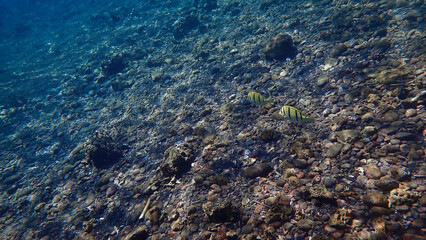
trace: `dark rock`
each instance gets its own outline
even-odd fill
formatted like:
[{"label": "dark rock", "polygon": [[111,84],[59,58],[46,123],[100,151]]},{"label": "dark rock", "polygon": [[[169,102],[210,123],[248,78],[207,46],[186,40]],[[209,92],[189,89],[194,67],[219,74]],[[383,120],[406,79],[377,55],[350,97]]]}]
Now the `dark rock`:
[{"label": "dark rock", "polygon": [[376,40],[371,43],[371,47],[376,50],[379,50],[380,52],[384,52],[388,50],[391,46],[392,45],[390,41],[387,39],[378,39],[380,40]]},{"label": "dark rock", "polygon": [[387,207],[388,205],[388,201],[387,197],[383,194],[379,192],[371,192],[373,193],[369,193],[363,196],[362,199],[367,205],[374,206],[378,206]]},{"label": "dark rock", "polygon": [[414,220],[411,227],[415,229],[424,229],[426,226],[426,222],[425,220],[421,218],[416,218],[418,219],[414,219]]},{"label": "dark rock", "polygon": [[188,214],[189,215],[193,214],[197,212],[197,208],[195,206],[191,205],[192,206],[189,206],[187,210]]},{"label": "dark rock", "polygon": [[114,138],[108,133],[100,132],[97,131],[92,138],[89,139],[84,145],[86,155],[86,159],[90,162],[97,168],[107,168],[111,166],[121,159],[122,155],[122,151],[124,147],[120,144],[118,140]]},{"label": "dark rock", "polygon": [[201,23],[200,22],[196,16],[192,15],[188,15],[178,20],[173,24],[173,34],[176,40],[177,39],[181,39],[192,30],[200,26]]},{"label": "dark rock", "polygon": [[124,60],[124,56],[121,54],[117,54],[113,56],[109,59],[110,60],[105,61],[101,64],[101,68],[105,75],[107,76],[111,76],[119,73],[123,71],[127,66],[127,65]]},{"label": "dark rock", "polygon": [[268,129],[263,131],[260,134],[260,138],[266,142],[270,142],[279,139],[280,135],[281,134],[274,129]]},{"label": "dark rock", "polygon": [[251,166],[244,169],[244,177],[248,178],[265,177],[273,170],[271,164],[267,163],[262,163],[255,166]]},{"label": "dark rock", "polygon": [[200,136],[204,136],[206,132],[207,132],[205,128],[200,126],[198,126],[194,128],[193,131],[195,135]]},{"label": "dark rock", "polygon": [[295,159],[294,158],[293,163],[295,167],[303,169],[307,167],[308,165],[307,161],[304,159]]},{"label": "dark rock", "polygon": [[387,228],[392,232],[396,233],[400,233],[400,232],[402,228],[401,224],[398,222],[388,222],[387,224]]},{"label": "dark rock", "polygon": [[205,108],[205,109],[201,111],[200,116],[203,117],[204,117],[211,114],[212,112],[212,108],[208,107]]},{"label": "dark rock", "polygon": [[123,239],[126,240],[143,240],[148,239],[149,236],[148,231],[146,226],[139,226],[130,233]]},{"label": "dark rock", "polygon": [[395,138],[402,140],[415,140],[416,138],[416,136],[414,134],[405,132],[399,132],[395,134]]},{"label": "dark rock", "polygon": [[210,201],[202,205],[202,208],[204,212],[207,216],[209,221],[212,222],[225,222],[235,220],[237,210],[232,205],[230,201],[226,201],[222,203],[214,201],[216,202],[210,202]]},{"label": "dark rock", "polygon": [[248,224],[244,226],[243,226],[241,230],[241,234],[249,234],[253,231],[253,227],[249,224]]},{"label": "dark rock", "polygon": [[327,157],[332,158],[337,156],[340,152],[343,146],[343,144],[337,143],[335,143],[331,148],[327,150],[326,155]]},{"label": "dark rock", "polygon": [[192,149],[187,146],[182,144],[183,145],[177,145],[169,147],[164,153],[163,161],[160,167],[161,174],[165,177],[170,177],[174,176],[179,177],[190,169],[192,163],[195,157]]},{"label": "dark rock", "polygon": [[334,187],[336,183],[336,179],[332,177],[324,177],[323,179],[323,183],[325,187],[330,188]]},{"label": "dark rock", "polygon": [[315,223],[315,222],[309,219],[301,219],[297,224],[298,228],[305,231],[308,231],[312,229]]},{"label": "dark rock", "polygon": [[398,187],[399,185],[398,181],[389,176],[383,176],[385,177],[381,177],[377,182],[376,180],[375,186],[380,189],[384,191],[390,191]]},{"label": "dark rock", "polygon": [[347,46],[344,44],[339,44],[335,46],[330,50],[330,56],[334,58],[337,57],[341,56],[347,49]]},{"label": "dark rock", "polygon": [[374,232],[370,234],[369,240],[384,240],[388,239],[384,233],[377,232],[379,233]]},{"label": "dark rock", "polygon": [[374,206],[370,208],[370,212],[374,215],[377,216],[388,215],[389,215],[393,212],[390,209],[382,207],[376,206]]},{"label": "dark rock", "polygon": [[282,60],[283,59],[295,57],[297,50],[290,35],[288,34],[280,34],[278,35],[267,42],[265,47],[264,50],[265,55],[270,58]]}]

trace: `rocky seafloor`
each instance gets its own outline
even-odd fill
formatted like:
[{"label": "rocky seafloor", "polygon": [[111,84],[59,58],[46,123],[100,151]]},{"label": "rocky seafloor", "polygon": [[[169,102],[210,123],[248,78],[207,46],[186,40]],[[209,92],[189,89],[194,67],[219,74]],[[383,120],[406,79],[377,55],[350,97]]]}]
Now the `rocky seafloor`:
[{"label": "rocky seafloor", "polygon": [[[6,26],[1,33],[0,110],[0,239],[7,239],[317,239],[424,239],[426,226],[425,103],[425,6],[422,0],[344,1],[279,1],[275,0],[221,1],[112,1],[108,4],[96,0],[84,2],[57,1],[59,13],[47,8],[42,16],[26,15],[28,22],[10,27],[14,15],[3,15],[1,25]],[[316,119],[315,123],[292,123],[278,114],[283,105],[293,106]],[[261,106],[252,105],[246,98],[250,90],[272,96],[274,102]]]}]

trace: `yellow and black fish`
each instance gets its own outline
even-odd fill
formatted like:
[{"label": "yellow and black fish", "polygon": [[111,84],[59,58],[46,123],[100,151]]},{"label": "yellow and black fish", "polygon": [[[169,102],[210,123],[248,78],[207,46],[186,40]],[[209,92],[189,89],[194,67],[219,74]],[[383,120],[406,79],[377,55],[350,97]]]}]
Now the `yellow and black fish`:
[{"label": "yellow and black fish", "polygon": [[312,117],[307,116],[305,115],[299,110],[293,107],[289,106],[285,106],[281,108],[280,113],[280,114],[288,119],[293,122],[304,123],[314,123],[315,121],[316,120]]},{"label": "yellow and black fish", "polygon": [[252,103],[256,105],[263,105],[269,102],[273,102],[273,98],[270,97],[268,98],[265,97],[259,93],[255,92],[250,92],[248,95],[248,100]]}]

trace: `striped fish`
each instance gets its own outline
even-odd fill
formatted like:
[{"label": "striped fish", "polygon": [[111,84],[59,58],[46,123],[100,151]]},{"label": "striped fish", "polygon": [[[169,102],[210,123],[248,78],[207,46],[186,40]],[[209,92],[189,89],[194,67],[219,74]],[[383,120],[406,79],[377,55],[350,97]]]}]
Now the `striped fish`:
[{"label": "striped fish", "polygon": [[314,123],[315,121],[316,120],[312,117],[306,116],[299,110],[293,107],[289,106],[286,106],[282,107],[279,113],[288,119],[293,122],[304,123]]},{"label": "striped fish", "polygon": [[271,97],[267,98],[260,94],[261,93],[254,92],[250,92],[248,95],[248,100],[252,103],[256,105],[263,105],[269,102],[273,102],[273,99]]}]

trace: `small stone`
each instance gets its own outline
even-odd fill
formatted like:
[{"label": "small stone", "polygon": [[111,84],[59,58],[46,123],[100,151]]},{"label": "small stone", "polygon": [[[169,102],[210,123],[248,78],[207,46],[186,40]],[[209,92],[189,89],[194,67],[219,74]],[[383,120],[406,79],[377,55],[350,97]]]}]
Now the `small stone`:
[{"label": "small stone", "polygon": [[293,162],[294,165],[298,168],[299,168],[303,169],[307,167],[308,165],[307,161],[304,159],[295,159]]},{"label": "small stone", "polygon": [[261,164],[254,166],[248,167],[244,169],[244,177],[248,178],[265,177],[273,170],[272,166],[268,163],[261,163]]},{"label": "small stone", "polygon": [[348,209],[342,208],[343,209],[339,209],[330,217],[329,222],[330,226],[338,229],[347,228],[352,218],[352,211]]},{"label": "small stone", "polygon": [[389,215],[393,212],[390,209],[382,207],[377,206],[373,206],[370,210],[370,211],[373,215],[380,216],[385,215]]},{"label": "small stone", "polygon": [[276,205],[278,202],[278,201],[277,197],[270,197],[265,200],[265,205],[270,206]]},{"label": "small stone", "polygon": [[399,118],[398,114],[394,111],[390,110],[391,111],[387,111],[384,115],[382,120],[385,122],[393,122],[399,120]]},{"label": "small stone", "polygon": [[384,191],[390,191],[398,187],[399,185],[399,184],[395,179],[390,176],[383,176],[385,177],[381,177],[375,184],[376,187]]},{"label": "small stone", "polygon": [[337,143],[335,144],[331,147],[331,148],[327,150],[326,155],[328,157],[332,158],[337,156],[340,152],[343,146],[343,144]]},{"label": "small stone", "polygon": [[297,226],[302,230],[307,231],[311,230],[315,223],[315,222],[309,219],[304,219],[300,220],[297,224]]},{"label": "small stone", "polygon": [[414,220],[412,224],[412,228],[417,229],[424,229],[426,226],[426,221],[421,218],[418,218]]},{"label": "small stone", "polygon": [[144,240],[148,238],[149,237],[147,227],[145,226],[140,226],[134,230],[130,233],[123,239],[127,240]]},{"label": "small stone", "polygon": [[346,169],[352,168],[351,167],[352,165],[348,163],[345,163],[341,165],[341,168]]},{"label": "small stone", "polygon": [[416,113],[416,109],[407,109],[405,113],[405,117],[409,118],[414,116],[418,113]]},{"label": "small stone", "polygon": [[332,57],[336,57],[340,56],[347,50],[347,46],[346,45],[342,43],[343,44],[338,44],[333,47],[330,51],[330,56]]},{"label": "small stone", "polygon": [[391,232],[398,233],[401,231],[402,227],[400,223],[396,222],[389,222],[387,225],[387,227]]},{"label": "small stone", "polygon": [[343,130],[336,133],[337,137],[338,137],[345,142],[352,143],[359,139],[360,132],[358,130],[352,129],[345,129],[347,130]]},{"label": "small stone", "polygon": [[112,186],[108,188],[106,192],[106,196],[109,197],[110,197],[115,194],[116,190],[117,190],[115,186]]},{"label": "small stone", "polygon": [[317,81],[317,85],[318,87],[322,87],[326,85],[328,82],[328,76],[324,75],[323,75],[319,77],[318,77]]},{"label": "small stone", "polygon": [[373,113],[369,112],[361,116],[361,119],[364,121],[370,121],[374,119],[374,117]]},{"label": "small stone", "polygon": [[339,183],[339,184],[336,185],[335,190],[335,191],[340,192],[342,192],[344,189],[345,188],[344,185]]},{"label": "small stone", "polygon": [[325,187],[329,188],[333,188],[331,187],[335,186],[336,182],[336,179],[332,177],[324,177],[323,179],[323,183]]},{"label": "small stone", "polygon": [[379,168],[374,164],[370,164],[363,166],[364,171],[366,176],[371,179],[379,179],[381,177],[381,173]]},{"label": "small stone", "polygon": [[367,205],[376,206],[388,207],[388,201],[387,197],[383,194],[379,192],[371,192],[373,193],[369,193],[363,196],[362,199]]},{"label": "small stone", "polygon": [[244,234],[249,234],[253,231],[253,227],[251,225],[247,224],[248,225],[243,226],[241,230],[241,233]]},{"label": "small stone", "polygon": [[365,126],[363,130],[360,132],[364,135],[362,136],[368,137],[374,134],[375,132],[376,134],[377,128],[374,126]]},{"label": "small stone", "polygon": [[191,205],[192,206],[189,206],[187,210],[188,214],[189,215],[193,214],[197,212],[197,208],[196,207]]}]

